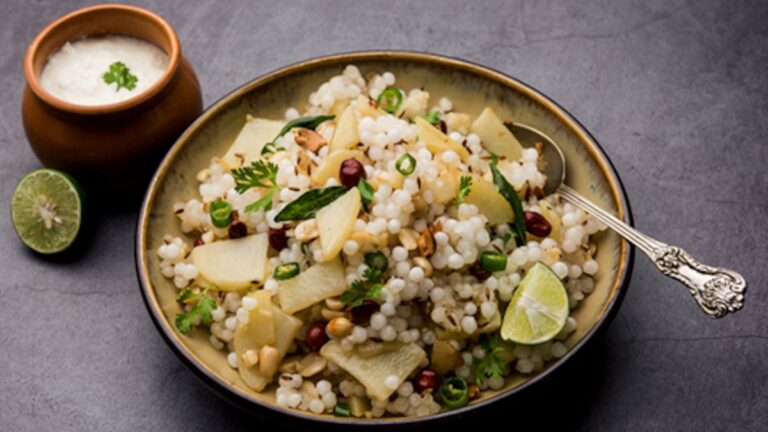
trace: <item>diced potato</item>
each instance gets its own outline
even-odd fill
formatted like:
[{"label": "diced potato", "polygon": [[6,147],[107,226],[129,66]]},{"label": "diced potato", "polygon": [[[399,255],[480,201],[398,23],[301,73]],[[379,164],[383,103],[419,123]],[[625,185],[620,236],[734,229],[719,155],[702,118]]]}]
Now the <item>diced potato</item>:
[{"label": "diced potato", "polygon": [[339,178],[339,170],[344,160],[354,158],[363,163],[367,162],[362,152],[358,150],[341,149],[334,151],[324,158],[319,166],[312,172],[311,177],[312,182],[319,186],[324,186],[326,182],[329,178],[335,178],[338,182]]},{"label": "diced potato", "polygon": [[425,91],[420,91],[414,95],[410,95],[405,98],[401,107],[397,114],[404,114],[404,118],[414,118],[420,116],[426,116],[428,107],[429,97],[429,93]]},{"label": "diced potato", "polygon": [[485,215],[488,219],[490,225],[495,225],[510,222],[514,220],[514,211],[509,203],[498,191],[493,184],[481,178],[473,176],[470,192],[464,200],[465,203],[477,206],[479,213]]},{"label": "diced potato", "polygon": [[445,121],[446,125],[449,130],[457,131],[462,134],[467,135],[470,126],[471,120],[469,114],[452,112],[445,115],[443,119]]},{"label": "diced potato", "polygon": [[198,270],[200,277],[223,291],[233,291],[245,289],[253,283],[264,282],[267,269],[267,257],[268,241],[267,234],[256,234],[237,239],[223,240],[198,246],[192,249],[191,256],[192,262]]},{"label": "diced potato", "polygon": [[255,343],[259,346],[270,345],[274,345],[276,338],[273,308],[272,310],[271,292],[264,290],[258,290],[248,295],[257,300],[257,306],[249,312],[249,319],[247,325],[249,328],[249,332]]},{"label": "diced potato", "polygon": [[430,360],[430,366],[437,374],[445,374],[456,369],[461,366],[463,362],[460,351],[453,347],[449,341],[441,339],[437,339],[433,345]]},{"label": "diced potato", "polygon": [[444,204],[456,198],[458,192],[460,179],[459,173],[455,170],[445,168],[440,169],[440,173],[436,181],[424,184],[425,189],[430,190],[433,195],[435,203]]},{"label": "diced potato", "polygon": [[355,147],[359,142],[358,122],[354,109],[351,105],[346,108],[338,119],[335,130],[329,145],[329,150],[332,152],[342,149],[349,149]]},{"label": "diced potato", "polygon": [[371,117],[375,119],[384,114],[383,112],[376,108],[371,105],[369,99],[366,97],[361,95],[356,99],[355,104],[355,108],[358,114],[359,118],[367,117]]},{"label": "diced potato", "polygon": [[[272,307],[274,326],[274,343],[273,347],[277,350],[279,361],[283,359],[295,338],[303,325],[302,321],[295,317],[287,314],[273,304]],[[239,362],[247,350],[259,350],[262,345],[258,345],[252,331],[251,325],[239,325],[236,330],[233,339],[234,351],[238,357]],[[252,367],[248,367],[241,365],[238,369],[239,375],[246,385],[255,391],[260,392],[272,381],[273,377],[260,374],[258,365]]]},{"label": "diced potato", "polygon": [[385,400],[394,393],[395,389],[388,388],[384,383],[387,377],[393,375],[398,378],[398,388],[426,357],[426,353],[417,344],[396,342],[392,343],[384,343],[384,348],[379,354],[367,357],[359,354],[356,349],[350,352],[344,351],[338,341],[332,340],[324,345],[320,352],[323,357],[335,363],[354,377],[365,386],[369,394],[379,400]]},{"label": "diced potato", "polygon": [[419,139],[424,142],[429,150],[433,153],[437,153],[448,150],[452,150],[458,154],[465,163],[469,156],[468,150],[458,143],[443,133],[421,117],[416,117],[414,121],[418,128]]},{"label": "diced potato", "polygon": [[248,114],[245,124],[236,138],[234,142],[222,159],[223,162],[230,168],[235,168],[252,162],[261,158],[261,151],[265,144],[272,141],[284,126],[284,122],[252,117]]},{"label": "diced potato", "polygon": [[470,127],[470,132],[479,136],[485,149],[490,152],[495,154],[500,157],[505,157],[510,160],[515,161],[521,159],[523,149],[519,142],[515,137],[503,123],[491,108],[486,108]]},{"label": "diced potato", "polygon": [[316,217],[317,224],[319,231],[319,238],[324,260],[329,261],[335,258],[340,252],[344,244],[353,230],[359,212],[361,208],[361,199],[360,194],[357,188],[353,187],[347,193],[317,212]]},{"label": "diced potato", "polygon": [[313,265],[295,277],[284,281],[280,281],[277,296],[282,310],[288,313],[292,313],[301,310],[330,297],[341,295],[347,288],[344,266],[338,258],[334,260]]},{"label": "diced potato", "polygon": [[561,221],[560,217],[557,212],[552,205],[548,202],[544,200],[540,200],[538,203],[541,214],[549,223],[551,227],[551,231],[549,237],[556,239],[560,239],[560,233]]}]

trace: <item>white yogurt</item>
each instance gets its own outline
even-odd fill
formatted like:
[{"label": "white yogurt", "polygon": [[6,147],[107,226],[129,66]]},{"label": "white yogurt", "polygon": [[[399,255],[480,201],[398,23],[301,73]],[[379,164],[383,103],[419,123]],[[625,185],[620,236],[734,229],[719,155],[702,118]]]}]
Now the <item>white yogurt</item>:
[{"label": "white yogurt", "polygon": [[[131,98],[145,91],[159,80],[169,63],[168,55],[155,45],[137,38],[116,36],[91,37],[69,42],[51,56],[43,69],[40,79],[41,85],[49,92],[58,98],[71,103],[83,105],[100,105],[111,104]],[[134,89],[121,88],[117,90],[117,84],[107,84],[102,77],[114,62],[123,62],[129,69],[131,74],[138,78]]]}]

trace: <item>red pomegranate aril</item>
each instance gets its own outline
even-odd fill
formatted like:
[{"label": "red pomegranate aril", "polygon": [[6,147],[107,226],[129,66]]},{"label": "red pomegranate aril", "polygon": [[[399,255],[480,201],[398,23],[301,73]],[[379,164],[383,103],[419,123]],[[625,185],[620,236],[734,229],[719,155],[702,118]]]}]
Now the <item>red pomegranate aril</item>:
[{"label": "red pomegranate aril", "polygon": [[245,223],[239,221],[235,221],[229,226],[228,233],[230,239],[235,239],[247,236],[247,227]]},{"label": "red pomegranate aril", "polygon": [[288,246],[288,240],[285,228],[270,228],[268,235],[268,240],[271,247],[276,251],[280,251]]},{"label": "red pomegranate aril", "polygon": [[350,310],[351,320],[354,324],[359,325],[363,325],[368,323],[372,315],[379,310],[380,306],[376,303],[372,302],[367,302],[355,307]]},{"label": "red pomegranate aril", "polygon": [[340,168],[339,174],[339,178],[342,185],[348,188],[356,187],[360,180],[366,178],[366,173],[363,165],[358,160],[351,158],[343,161]]},{"label": "red pomegranate aril", "polygon": [[330,339],[326,333],[325,329],[325,325],[321,322],[313,322],[307,329],[305,336],[305,342],[308,348],[312,351],[317,351]]},{"label": "red pomegranate aril", "polygon": [[529,211],[525,211],[524,214],[526,229],[529,233],[538,237],[546,237],[550,233],[552,228],[549,222],[540,214],[535,212]]},{"label": "red pomegranate aril", "polygon": [[429,390],[435,392],[439,386],[440,382],[439,376],[433,371],[428,369],[424,369],[415,377],[414,381],[414,385],[416,389],[419,393]]}]

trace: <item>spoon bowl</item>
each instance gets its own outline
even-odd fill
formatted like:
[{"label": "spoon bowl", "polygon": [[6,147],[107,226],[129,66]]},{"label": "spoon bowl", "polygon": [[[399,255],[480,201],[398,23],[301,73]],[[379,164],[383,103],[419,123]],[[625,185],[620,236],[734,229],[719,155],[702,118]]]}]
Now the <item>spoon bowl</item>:
[{"label": "spoon bowl", "polygon": [[566,173],[566,161],[562,150],[549,136],[530,126],[516,123],[507,126],[518,139],[523,147],[533,147],[540,151],[540,161],[539,168],[546,176],[544,191],[547,195],[557,193],[565,200],[593,216],[623,237],[646,254],[663,274],[677,280],[685,285],[701,309],[709,316],[719,318],[742,309],[746,285],[746,281],[739,273],[725,268],[708,266],[697,261],[681,248],[665,244],[638,231],[610,213],[597,206],[575,190],[565,185]]}]

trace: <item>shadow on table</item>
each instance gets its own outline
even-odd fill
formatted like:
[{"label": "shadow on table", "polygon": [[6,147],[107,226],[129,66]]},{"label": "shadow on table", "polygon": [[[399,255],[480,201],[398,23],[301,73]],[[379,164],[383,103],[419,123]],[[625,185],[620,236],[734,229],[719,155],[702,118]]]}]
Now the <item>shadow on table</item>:
[{"label": "shadow on table", "polygon": [[[607,338],[604,334],[597,337],[568,362],[548,377],[515,397],[456,419],[411,427],[397,426],[397,430],[439,431],[452,430],[472,430],[472,428],[491,426],[506,430],[578,430],[584,427],[602,387],[602,377],[609,375],[607,357]],[[232,421],[229,425],[237,430],[254,430],[256,424],[260,430],[266,427],[285,431],[318,430],[329,431],[334,429],[325,425],[298,427],[294,424],[280,424],[273,419],[260,417],[256,418],[222,402],[224,412],[222,416]],[[374,427],[369,429],[382,430]]]}]

